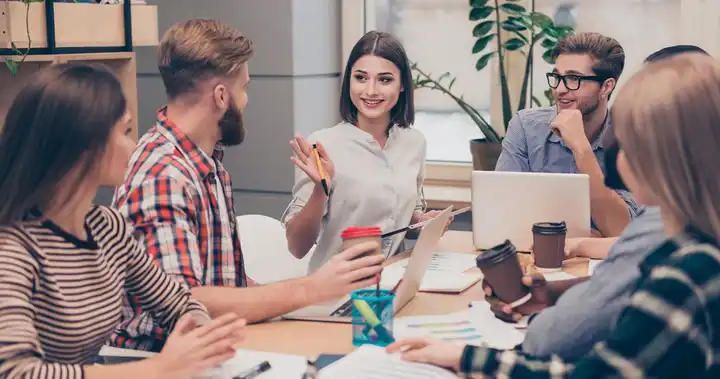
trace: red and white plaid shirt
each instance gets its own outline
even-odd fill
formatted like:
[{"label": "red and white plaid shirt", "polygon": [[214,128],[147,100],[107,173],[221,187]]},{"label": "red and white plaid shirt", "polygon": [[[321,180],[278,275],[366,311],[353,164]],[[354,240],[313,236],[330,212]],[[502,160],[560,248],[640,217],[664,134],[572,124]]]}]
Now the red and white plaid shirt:
[{"label": "red and white plaid shirt", "polygon": [[[158,110],[157,124],[141,138],[130,162],[130,166],[123,185],[117,188],[113,203],[128,219],[134,226],[136,236],[156,262],[165,272],[187,286],[219,286],[242,287],[246,286],[244,267],[233,207],[231,178],[221,163],[222,149],[216,149],[211,158],[166,117],[165,108]],[[125,348],[158,351],[162,348],[169,331],[161,329],[155,322],[151,314],[142,311],[136,298],[129,298],[123,313],[124,319],[111,339],[113,345]],[[221,189],[225,202],[219,201],[218,194]]]}]

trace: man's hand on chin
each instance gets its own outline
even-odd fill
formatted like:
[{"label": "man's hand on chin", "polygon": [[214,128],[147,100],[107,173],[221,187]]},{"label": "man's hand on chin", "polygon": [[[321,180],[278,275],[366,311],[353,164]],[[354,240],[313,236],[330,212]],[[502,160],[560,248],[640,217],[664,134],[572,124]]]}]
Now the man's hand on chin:
[{"label": "man's hand on chin", "polygon": [[572,150],[574,154],[580,154],[592,149],[585,133],[582,113],[576,109],[563,109],[557,114],[556,118],[552,121],[551,126],[552,130],[560,136],[568,147]]}]

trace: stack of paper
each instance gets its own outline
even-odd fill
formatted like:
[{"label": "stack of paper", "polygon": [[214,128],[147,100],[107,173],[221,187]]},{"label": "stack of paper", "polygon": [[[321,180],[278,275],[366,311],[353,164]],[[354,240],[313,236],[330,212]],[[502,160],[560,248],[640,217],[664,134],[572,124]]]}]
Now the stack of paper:
[{"label": "stack of paper", "polygon": [[471,308],[465,311],[436,316],[417,316],[399,317],[394,320],[393,332],[396,338],[425,336],[463,344],[469,344],[479,346],[488,346],[500,349],[511,349],[523,341],[524,334],[512,326],[494,317],[488,308],[486,313],[482,308],[478,310]]},{"label": "stack of paper", "polygon": [[[482,275],[479,271],[470,273],[465,273],[466,270],[475,266],[475,256],[471,254],[442,252],[438,252],[433,254],[431,261],[421,283],[420,291],[427,292],[436,292],[459,293],[463,291],[481,279]],[[403,277],[408,261],[407,257],[384,268],[381,278],[381,287],[387,289],[391,289],[395,287]]]},{"label": "stack of paper", "polygon": [[[251,368],[265,361],[269,362],[271,366],[269,370],[261,374],[258,379],[276,379],[299,378],[306,372],[307,366],[307,362],[306,358],[301,356],[264,352],[242,349],[238,349],[235,356],[218,367],[210,369],[203,374],[195,378],[198,379],[231,379]],[[103,346],[99,355],[107,359],[134,358],[142,359],[156,355],[156,353],[136,350],[123,349],[107,346]]]},{"label": "stack of paper", "polygon": [[445,379],[457,379],[456,375],[449,371],[435,366],[404,361],[398,354],[387,354],[384,348],[364,344],[352,353],[319,371],[318,379]]}]

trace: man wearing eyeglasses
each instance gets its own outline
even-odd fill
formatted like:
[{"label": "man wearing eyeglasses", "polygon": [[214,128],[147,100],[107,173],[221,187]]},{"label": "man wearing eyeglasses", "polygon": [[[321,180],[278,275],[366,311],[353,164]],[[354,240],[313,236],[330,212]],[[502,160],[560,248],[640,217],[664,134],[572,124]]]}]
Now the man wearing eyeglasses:
[{"label": "man wearing eyeglasses", "polygon": [[506,171],[565,173],[583,173],[589,175],[592,225],[595,233],[607,237],[618,236],[638,211],[638,206],[627,191],[608,189],[604,184],[604,148],[601,135],[611,132],[611,123],[608,114],[608,103],[611,95],[623,70],[625,62],[624,50],[617,40],[597,33],[579,33],[560,40],[553,51],[556,66],[547,76],[547,81],[552,90],[555,107],[522,110],[511,120],[502,144],[503,148],[495,170]]}]

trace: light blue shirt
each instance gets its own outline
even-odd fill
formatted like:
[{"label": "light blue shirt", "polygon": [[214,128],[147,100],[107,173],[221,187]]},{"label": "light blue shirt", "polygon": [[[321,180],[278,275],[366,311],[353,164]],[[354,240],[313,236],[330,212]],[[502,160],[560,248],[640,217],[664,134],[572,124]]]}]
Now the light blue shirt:
[{"label": "light blue shirt", "polygon": [[634,291],[640,276],[638,265],[643,259],[665,240],[661,216],[658,208],[646,207],[630,223],[612,246],[606,259],[597,266],[592,276],[585,282],[573,286],[560,297],[555,305],[544,310],[535,316],[528,327],[525,340],[522,346],[524,352],[537,356],[547,356],[555,354],[566,360],[577,359],[587,354],[596,342],[605,340],[609,337],[619,315],[626,305],[630,294]]},{"label": "light blue shirt", "polygon": [[[494,171],[535,172],[558,173],[579,173],[572,151],[557,134],[552,132],[551,123],[555,118],[557,113],[554,107],[548,108],[536,108],[520,110],[510,122],[507,131],[502,143],[502,151]],[[591,142],[591,146],[602,171],[605,172],[604,157],[604,149],[601,142],[605,133],[612,133],[612,125],[608,116],[598,139]],[[639,207],[630,193],[619,189],[618,193],[628,205],[630,216],[634,217],[639,211]]]}]

